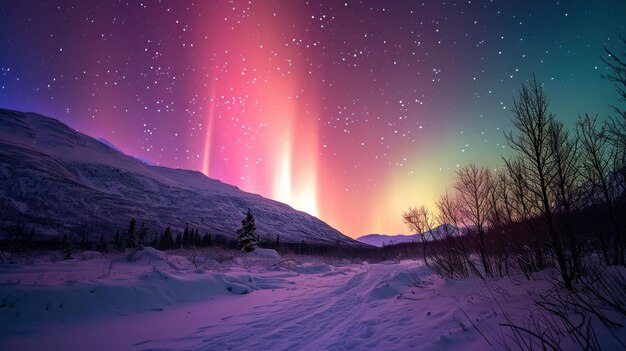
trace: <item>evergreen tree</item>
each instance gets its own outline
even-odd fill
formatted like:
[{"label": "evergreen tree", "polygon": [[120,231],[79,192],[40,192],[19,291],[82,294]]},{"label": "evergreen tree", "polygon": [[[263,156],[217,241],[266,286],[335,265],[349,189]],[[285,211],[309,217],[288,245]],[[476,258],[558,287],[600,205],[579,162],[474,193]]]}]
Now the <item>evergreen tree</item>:
[{"label": "evergreen tree", "polygon": [[204,236],[202,240],[202,247],[209,247],[212,245],[212,241],[211,234],[210,235],[207,231]]},{"label": "evergreen tree", "polygon": [[108,244],[105,239],[103,234],[101,234],[101,236],[97,245],[97,247],[100,252],[104,252],[107,250]]},{"label": "evergreen tree", "polygon": [[143,221],[138,232],[138,235],[137,246],[139,249],[143,249],[145,245],[145,241],[147,234],[148,231],[146,227],[144,222]]},{"label": "evergreen tree", "polygon": [[71,240],[66,236],[68,235],[64,235],[62,243],[63,245],[63,259],[66,260],[72,259],[73,246]]},{"label": "evergreen tree", "polygon": [[245,219],[241,221],[242,227],[237,231],[238,235],[238,243],[240,248],[242,252],[250,252],[255,250],[257,246],[257,240],[255,236],[256,227],[255,224],[255,219],[252,214],[250,209],[248,209]]},{"label": "evergreen tree", "polygon": [[175,243],[174,242],[174,238],[172,235],[170,227],[169,226],[166,228],[165,237],[165,247],[166,249],[170,249],[174,248]]},{"label": "evergreen tree", "polygon": [[169,226],[167,229],[166,246],[167,249],[171,249],[175,247],[175,244],[174,239],[171,233],[171,230],[169,230]]},{"label": "evergreen tree", "polygon": [[200,237],[198,229],[196,227],[194,238],[194,246],[199,247],[201,244],[201,237]]},{"label": "evergreen tree", "polygon": [[163,234],[161,236],[159,240],[159,249],[161,250],[165,250],[170,248],[169,243],[169,238],[171,238],[170,227],[168,226],[165,230]]},{"label": "evergreen tree", "polygon": [[185,229],[182,237],[182,241],[181,245],[184,246],[190,245],[189,244],[189,226],[187,225]]},{"label": "evergreen tree", "polygon": [[129,223],[129,227],[128,230],[126,234],[126,248],[133,249],[137,247],[136,228],[136,221],[133,217]]},{"label": "evergreen tree", "polygon": [[278,234],[276,237],[276,241],[275,245],[277,249],[280,245],[280,237]]},{"label": "evergreen tree", "polygon": [[182,246],[182,239],[180,234],[177,234],[174,244],[174,247],[179,248],[183,247]]},{"label": "evergreen tree", "polygon": [[114,237],[113,243],[116,250],[120,250],[123,249],[122,241],[120,233],[120,230],[118,229]]}]

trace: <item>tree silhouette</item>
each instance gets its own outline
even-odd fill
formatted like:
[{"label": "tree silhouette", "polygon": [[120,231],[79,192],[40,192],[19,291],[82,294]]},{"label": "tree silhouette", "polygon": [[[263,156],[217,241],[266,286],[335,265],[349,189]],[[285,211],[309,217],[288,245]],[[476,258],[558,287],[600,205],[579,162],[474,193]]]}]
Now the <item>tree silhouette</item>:
[{"label": "tree silhouette", "polygon": [[563,282],[567,289],[572,289],[572,268],[564,248],[564,238],[557,224],[557,216],[555,204],[558,200],[558,194],[555,190],[558,176],[557,166],[555,160],[555,148],[551,141],[553,137],[551,131],[554,127],[554,115],[548,111],[548,100],[540,83],[534,77],[528,84],[523,86],[518,99],[514,101],[513,111],[515,115],[513,123],[517,130],[517,134],[510,133],[506,134],[509,146],[518,153],[517,160],[506,160],[507,167],[511,173],[517,172],[524,180],[525,191],[532,215],[540,217],[542,224],[539,228],[545,236],[556,258]]},{"label": "tree silhouette", "polygon": [[238,243],[240,248],[242,252],[249,252],[254,251],[257,247],[257,240],[255,234],[256,229],[254,216],[252,214],[249,208],[246,214],[245,212],[245,219],[241,221],[242,227],[237,231],[238,235]]},{"label": "tree silhouette", "polygon": [[129,226],[126,235],[126,240],[125,247],[128,248],[133,249],[137,247],[136,225],[136,219],[132,218],[129,224]]},{"label": "tree silhouette", "polygon": [[489,209],[489,195],[492,184],[491,175],[488,169],[483,167],[479,167],[473,164],[460,168],[457,172],[457,180],[454,185],[456,192],[459,209],[460,218],[466,227],[474,229],[478,240],[480,257],[486,275],[492,274],[487,252],[485,240],[487,220]]},{"label": "tree silhouette", "polygon": [[137,246],[139,249],[143,249],[145,245],[145,238],[146,240],[148,230],[147,229],[144,222],[142,222],[138,232]]}]

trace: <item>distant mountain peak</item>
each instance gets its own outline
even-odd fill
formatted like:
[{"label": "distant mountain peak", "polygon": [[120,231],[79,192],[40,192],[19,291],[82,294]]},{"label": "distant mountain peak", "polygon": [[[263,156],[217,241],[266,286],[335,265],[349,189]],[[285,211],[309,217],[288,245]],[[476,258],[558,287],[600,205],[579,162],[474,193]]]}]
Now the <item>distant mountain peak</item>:
[{"label": "distant mountain peak", "polygon": [[446,230],[453,232],[456,230],[454,226],[449,224],[444,224],[432,229],[432,235],[429,231],[421,234],[403,235],[370,234],[364,235],[356,239],[358,241],[367,244],[379,247],[409,242],[421,242],[422,238],[421,239],[422,234],[427,241],[431,241],[443,237]]}]

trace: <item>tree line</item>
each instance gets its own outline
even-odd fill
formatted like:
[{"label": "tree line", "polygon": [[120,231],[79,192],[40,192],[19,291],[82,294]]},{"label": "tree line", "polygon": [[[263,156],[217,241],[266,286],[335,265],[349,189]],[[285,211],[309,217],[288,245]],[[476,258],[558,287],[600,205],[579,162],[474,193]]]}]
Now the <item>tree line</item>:
[{"label": "tree line", "polygon": [[0,250],[5,251],[12,255],[18,255],[29,256],[33,250],[48,250],[61,251],[65,259],[71,259],[75,251],[96,250],[102,252],[132,250],[139,250],[147,246],[153,247],[160,250],[189,249],[212,247],[218,247],[230,249],[239,249],[245,252],[249,252],[258,247],[274,249],[281,253],[289,252],[304,255],[320,255],[341,257],[366,258],[377,259],[376,249],[359,248],[342,246],[339,242],[335,244],[318,244],[310,243],[303,239],[298,242],[282,240],[280,234],[272,235],[266,234],[262,235],[256,232],[255,219],[250,208],[244,215],[241,227],[236,231],[237,237],[233,238],[222,235],[210,233],[206,230],[202,235],[199,228],[190,228],[188,224],[183,231],[176,233],[169,225],[161,231],[156,231],[148,227],[145,223],[132,218],[123,230],[117,230],[115,234],[107,236],[103,234],[96,240],[90,239],[90,235],[93,231],[88,228],[84,227],[73,235],[43,239],[36,231],[34,227],[22,226],[13,228],[7,238],[0,242]]},{"label": "tree line", "polygon": [[[507,276],[514,267],[520,268],[527,275],[550,266],[557,267],[565,288],[572,289],[572,283],[584,275],[589,257],[598,254],[605,265],[625,265],[626,227],[626,109],[613,106],[614,115],[602,123],[597,117],[586,114],[579,117],[574,128],[570,129],[557,119],[550,109],[549,100],[542,84],[534,77],[523,87],[513,104],[513,123],[515,130],[504,134],[515,155],[503,159],[504,166],[495,170],[473,164],[458,169],[453,186],[436,201],[436,212],[422,206],[408,209],[403,215],[404,222],[416,233],[431,233],[438,241],[429,243],[422,237],[421,249],[424,261],[446,276]],[[607,58],[603,59],[611,72],[603,77],[616,84],[620,102],[626,102],[626,52],[619,57],[606,49]],[[432,230],[437,222],[451,224],[436,233]]]}]

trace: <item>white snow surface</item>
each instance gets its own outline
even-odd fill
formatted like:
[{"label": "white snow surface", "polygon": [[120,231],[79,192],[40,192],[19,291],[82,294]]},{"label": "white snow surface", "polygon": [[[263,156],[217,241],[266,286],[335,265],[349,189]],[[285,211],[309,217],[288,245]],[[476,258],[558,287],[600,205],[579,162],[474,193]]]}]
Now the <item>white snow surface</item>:
[{"label": "white snow surface", "polygon": [[[412,350],[489,350],[489,346],[473,325],[485,332],[499,333],[503,319],[501,311],[494,303],[491,296],[515,319],[523,318],[532,304],[532,297],[551,286],[539,275],[532,281],[521,281],[512,278],[484,283],[474,279],[443,280],[416,260],[390,261],[378,264],[334,262],[322,258],[253,256],[235,252],[210,251],[163,253],[147,248],[134,262],[129,262],[123,254],[90,260],[51,261],[45,258],[29,264],[0,264],[0,349],[5,350]],[[616,344],[606,344],[608,350]]]},{"label": "white snow surface", "polygon": [[249,253],[249,255],[265,257],[274,258],[280,258],[280,255],[276,250],[272,249],[260,248],[258,248],[253,251]]}]

